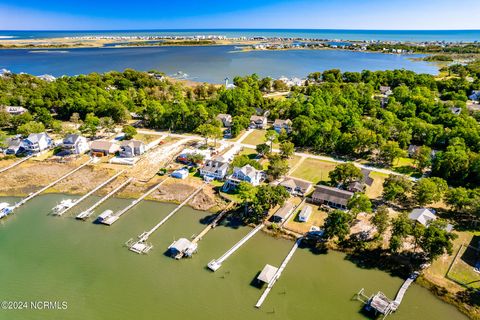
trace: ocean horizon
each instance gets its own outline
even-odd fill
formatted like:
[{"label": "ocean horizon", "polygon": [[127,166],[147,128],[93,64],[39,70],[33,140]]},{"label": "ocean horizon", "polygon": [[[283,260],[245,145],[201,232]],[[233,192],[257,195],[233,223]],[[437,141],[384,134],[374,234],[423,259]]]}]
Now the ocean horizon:
[{"label": "ocean horizon", "polygon": [[357,29],[138,29],[134,30],[0,30],[0,39],[4,40],[27,39],[41,39],[69,37],[96,36],[185,36],[207,35],[222,36],[231,38],[246,37],[268,37],[301,38],[335,40],[394,41],[424,42],[431,41],[456,42],[476,42],[480,41],[480,29],[462,30],[379,30]]}]

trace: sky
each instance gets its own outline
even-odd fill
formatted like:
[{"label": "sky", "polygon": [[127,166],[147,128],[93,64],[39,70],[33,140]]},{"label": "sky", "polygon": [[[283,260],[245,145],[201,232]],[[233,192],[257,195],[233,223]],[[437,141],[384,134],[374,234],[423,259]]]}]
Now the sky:
[{"label": "sky", "polygon": [[329,0],[263,0],[259,1],[245,0],[230,1],[226,0],[141,0],[137,1],[89,0],[64,1],[46,0],[0,0],[0,30],[104,30],[147,29],[190,29],[235,28],[334,29],[408,30],[427,30],[480,29],[480,21],[478,17],[480,10],[480,0]]}]

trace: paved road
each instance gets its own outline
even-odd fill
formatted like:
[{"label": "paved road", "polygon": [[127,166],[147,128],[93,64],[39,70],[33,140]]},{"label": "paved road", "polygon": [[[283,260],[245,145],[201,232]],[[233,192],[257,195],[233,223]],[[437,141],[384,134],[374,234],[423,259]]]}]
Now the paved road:
[{"label": "paved road", "polygon": [[[356,166],[362,169],[366,169],[371,171],[389,175],[389,174],[403,176],[409,177],[408,178],[413,181],[417,181],[417,178],[410,177],[394,171],[388,169],[380,168],[352,162]],[[338,163],[348,163],[349,161],[335,159],[331,157],[311,154],[309,153],[295,152],[294,155],[304,158],[309,158],[318,160],[331,162]],[[173,137],[184,138],[188,138],[194,140],[203,140],[204,138],[194,135],[176,134],[165,132],[160,132],[144,130],[138,130],[138,132],[144,134],[165,135],[169,135]],[[256,146],[254,145],[242,143],[248,136],[254,130],[247,130],[238,140],[234,142],[227,140],[222,139],[221,142],[226,143],[230,143],[240,145],[246,148],[256,149]],[[279,152],[281,151],[275,148],[271,151],[275,152]]]}]

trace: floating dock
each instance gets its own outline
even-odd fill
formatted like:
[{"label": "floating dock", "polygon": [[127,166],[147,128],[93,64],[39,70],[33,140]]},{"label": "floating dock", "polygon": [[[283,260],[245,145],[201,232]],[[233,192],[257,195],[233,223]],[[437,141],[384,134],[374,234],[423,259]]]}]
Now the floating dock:
[{"label": "floating dock", "polygon": [[139,235],[136,241],[132,239],[128,240],[126,244],[129,249],[134,252],[139,254],[144,253],[148,253],[153,246],[147,243],[147,241],[151,234],[152,234],[165,223],[177,212],[184,206],[197,194],[203,189],[206,184],[205,182],[191,194],[180,204],[150,230]]},{"label": "floating dock", "polygon": [[277,270],[273,277],[268,284],[267,288],[265,290],[260,298],[257,302],[255,306],[256,308],[260,308],[263,303],[267,297],[277,280],[279,279],[282,273],[298,248],[302,240],[302,238],[298,238],[295,243],[294,245],[284,260],[281,265]]},{"label": "floating dock", "polygon": [[401,303],[406,292],[412,283],[415,281],[419,274],[418,272],[413,272],[404,282],[397,293],[395,300],[389,299],[384,293],[380,291],[376,294],[369,297],[364,294],[364,289],[362,288],[356,295],[357,300],[363,302],[367,311],[372,311],[376,314],[380,314],[383,315],[382,319],[384,319],[389,315],[397,310]]},{"label": "floating dock", "polygon": [[92,162],[92,158],[85,163],[81,165],[75,169],[69,172],[46,186],[35,192],[31,194],[19,202],[15,204],[16,205],[12,208],[15,209],[23,205],[27,202],[43,192],[52,187],[66,178],[72,175],[76,172],[80,170],[84,167]]},{"label": "floating dock", "polygon": [[132,203],[120,211],[100,221],[101,223],[109,226],[116,222],[120,217],[139,203],[144,199],[155,191],[164,183],[168,180],[168,178],[153,187],[137,199],[133,201],[132,202]]},{"label": "floating dock", "polygon": [[76,219],[82,220],[86,220],[87,219],[93,214],[95,209],[115,194],[121,189],[131,182],[134,178],[130,178],[118,186],[104,197],[97,202],[89,208],[82,212],[76,216]]},{"label": "floating dock", "polygon": [[99,185],[80,198],[81,199],[76,200],[72,206],[69,206],[63,210],[56,213],[53,215],[61,216],[74,207],[86,199],[94,193],[112,181],[125,172],[125,170],[121,171],[110,178],[103,182]]},{"label": "floating dock", "polygon": [[17,166],[26,161],[32,157],[34,156],[32,155],[30,155],[26,157],[8,166],[4,168],[0,169],[0,173],[2,173],[8,170]]},{"label": "floating dock", "polygon": [[238,242],[231,248],[226,252],[219,258],[215,260],[215,259],[209,262],[207,266],[210,270],[215,271],[219,269],[224,261],[243,245],[245,243],[263,228],[266,224],[262,223],[252,230]]}]

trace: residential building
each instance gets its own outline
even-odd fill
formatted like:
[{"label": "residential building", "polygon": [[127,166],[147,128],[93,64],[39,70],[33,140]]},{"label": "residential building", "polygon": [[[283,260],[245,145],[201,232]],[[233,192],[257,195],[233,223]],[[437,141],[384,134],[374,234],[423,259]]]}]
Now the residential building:
[{"label": "residential building", "polygon": [[278,119],[276,119],[273,125],[274,130],[278,133],[280,134],[282,130],[282,129],[286,131],[286,133],[291,133],[292,129],[292,121],[289,119],[284,120]]},{"label": "residential building", "polygon": [[110,141],[102,140],[95,140],[90,143],[90,148],[92,155],[97,156],[107,156],[111,154],[114,154],[120,150],[120,146],[116,143]]},{"label": "residential building", "polygon": [[223,126],[229,128],[227,127],[231,127],[232,123],[232,116],[229,114],[217,114],[219,115],[215,118],[218,120],[221,122],[222,122]]},{"label": "residential building", "polygon": [[298,216],[298,220],[301,222],[307,222],[309,219],[312,213],[312,207],[308,205],[305,205],[301,210]]},{"label": "residential building", "polygon": [[119,156],[123,158],[134,158],[135,156],[139,156],[145,153],[145,145],[142,141],[136,140],[126,140],[121,143],[120,148],[120,152]]},{"label": "residential building", "polygon": [[[409,215],[409,219],[413,220],[417,223],[419,223],[426,227],[433,221],[434,221],[438,218],[437,217],[433,211],[425,208],[419,208],[412,210],[410,214]],[[448,225],[444,228],[447,232],[451,232],[453,230],[453,226],[450,224],[446,224]]]},{"label": "residential building", "polygon": [[361,172],[363,176],[361,180],[359,181],[355,181],[351,183],[347,186],[347,190],[355,193],[356,192],[364,192],[367,186],[372,186],[374,179],[370,177],[370,175],[371,171],[367,169],[361,169]]},{"label": "residential building", "polygon": [[277,210],[273,216],[272,217],[273,222],[283,222],[287,220],[293,211],[294,210],[294,206],[292,203],[288,202],[286,202],[284,206]]},{"label": "residential building", "polygon": [[5,154],[10,155],[18,155],[24,152],[25,150],[24,146],[23,145],[23,141],[19,138],[10,138],[12,139],[8,139],[8,146],[6,150],[5,149]]},{"label": "residential building", "polygon": [[227,173],[229,165],[225,162],[218,160],[207,160],[204,165],[200,170],[200,175],[203,177],[207,177],[219,180],[223,180],[225,177]]},{"label": "residential building", "polygon": [[5,106],[4,108],[6,112],[10,114],[11,115],[20,115],[26,113],[28,110],[26,108],[19,106]]},{"label": "residential building", "polygon": [[284,187],[289,193],[295,196],[304,196],[310,191],[312,187],[312,183],[302,180],[289,177],[286,177],[279,185]]},{"label": "residential building", "polygon": [[413,157],[417,152],[420,148],[420,146],[412,145],[411,143],[408,148],[407,153],[409,157]]},{"label": "residential building", "polygon": [[380,86],[380,92],[383,96],[384,95],[388,96],[393,94],[393,93],[390,86]]},{"label": "residential building", "polygon": [[34,134],[30,134],[27,138],[23,140],[23,145],[26,151],[32,152],[35,153],[43,151],[49,149],[53,144],[53,142],[51,138],[45,133],[32,133]]},{"label": "residential building", "polygon": [[469,97],[470,100],[479,101],[480,101],[480,90],[473,90],[471,95]]},{"label": "residential building", "polygon": [[241,182],[248,182],[254,186],[258,186],[264,179],[265,175],[264,175],[263,171],[256,169],[250,165],[246,165],[240,168],[235,167],[232,174],[227,177],[227,181],[224,185],[224,190],[228,190],[237,186]]},{"label": "residential building", "polygon": [[311,199],[312,202],[318,204],[324,204],[333,207],[337,208],[346,209],[348,202],[353,196],[353,192],[348,191],[322,185],[317,185]]},{"label": "residential building", "polygon": [[64,138],[62,146],[62,149],[69,152],[71,154],[83,154],[89,150],[89,145],[86,138],[80,135],[76,134],[69,134]]},{"label": "residential building", "polygon": [[250,119],[250,128],[265,129],[267,125],[267,117],[263,116],[252,115]]}]

